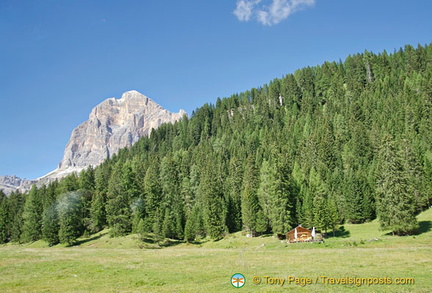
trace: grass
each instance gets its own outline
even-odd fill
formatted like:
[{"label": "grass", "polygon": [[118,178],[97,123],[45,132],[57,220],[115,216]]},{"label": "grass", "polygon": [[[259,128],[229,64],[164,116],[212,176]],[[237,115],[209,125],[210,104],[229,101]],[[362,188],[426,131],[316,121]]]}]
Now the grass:
[{"label": "grass", "polygon": [[[432,233],[431,228],[432,208],[418,216],[421,227],[421,233],[415,236],[397,237],[386,235],[385,231],[379,231],[378,223],[374,222],[358,225],[344,225],[344,230],[339,237],[331,237],[323,243],[286,244],[271,236],[251,238],[246,238],[239,232],[219,241],[203,241],[197,244],[190,244],[175,242],[157,244],[150,241],[143,242],[135,235],[118,238],[110,238],[106,230],[87,238],[79,239],[78,245],[73,247],[64,247],[60,245],[49,247],[42,241],[24,245],[5,245],[0,247],[0,292],[239,292],[276,292],[280,291],[311,292],[430,292],[432,287],[432,265],[431,261],[432,249]],[[340,285],[322,284],[322,276],[337,278],[353,277],[368,278],[414,278],[415,283],[411,285]],[[318,276],[319,283],[304,286],[287,284],[287,276],[311,278],[315,282]],[[235,273],[242,273],[246,278],[246,285],[240,289],[233,288],[230,284],[230,277]],[[284,286],[265,284],[265,276],[285,279]],[[254,276],[261,277],[261,284],[256,285],[251,281]]]}]

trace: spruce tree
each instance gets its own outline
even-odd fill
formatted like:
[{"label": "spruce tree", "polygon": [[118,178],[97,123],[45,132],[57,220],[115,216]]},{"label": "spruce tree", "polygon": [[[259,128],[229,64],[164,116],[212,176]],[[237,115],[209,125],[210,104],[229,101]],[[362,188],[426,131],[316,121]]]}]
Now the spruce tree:
[{"label": "spruce tree", "polygon": [[275,153],[270,161],[265,160],[262,165],[260,175],[260,186],[258,190],[258,197],[260,200],[260,204],[264,212],[270,223],[273,233],[280,234],[285,233],[291,229],[293,225],[294,207],[294,198],[293,191],[291,187],[292,183],[290,171],[289,170],[284,163],[278,161],[278,155]]},{"label": "spruce tree", "polygon": [[42,223],[43,203],[37,188],[35,185],[33,185],[28,195],[24,206],[23,217],[23,221],[22,242],[32,242],[41,239],[42,233]]},{"label": "spruce tree", "polygon": [[76,240],[80,236],[81,236],[84,230],[82,215],[83,211],[83,204],[82,200],[83,194],[78,191],[73,191],[64,194],[60,197],[56,209],[58,214],[59,224],[59,238],[60,242],[68,245],[72,245]]},{"label": "spruce tree", "polygon": [[9,221],[8,212],[8,207],[6,195],[4,194],[2,190],[0,190],[0,244],[4,243],[7,241],[9,232],[8,230],[9,226],[8,219]]},{"label": "spruce tree", "polygon": [[60,231],[58,212],[56,204],[53,204],[45,209],[42,216],[42,236],[45,241],[51,246],[56,244],[60,242],[59,235],[59,229]]},{"label": "spruce tree", "polygon": [[222,187],[220,183],[217,179],[217,174],[213,163],[211,158],[208,159],[207,165],[203,173],[200,188],[200,193],[202,197],[204,209],[204,220],[206,228],[207,233],[211,238],[218,239],[222,237],[226,230],[225,222],[224,207],[224,198],[222,192]]},{"label": "spruce tree", "polygon": [[295,196],[296,198],[295,190],[290,168],[289,167],[289,163],[280,155],[275,154],[273,157],[272,167],[274,174],[274,193],[271,194],[270,201],[270,220],[272,227],[274,233],[284,234],[293,227],[295,220]]},{"label": "spruce tree", "polygon": [[381,228],[385,230],[390,230],[397,235],[412,234],[418,227],[415,212],[416,210],[413,191],[415,187],[410,183],[410,171],[404,163],[404,159],[407,146],[403,146],[401,150],[397,150],[395,143],[387,134],[383,139],[382,146],[379,152],[379,166],[377,180],[377,210]]},{"label": "spruce tree", "polygon": [[134,199],[131,205],[132,219],[132,232],[135,233],[142,233],[148,229],[145,229],[144,221],[145,217],[145,205],[143,196],[142,195],[137,198]]},{"label": "spruce tree", "polygon": [[185,233],[184,231],[185,237],[185,241],[189,242],[193,242],[195,240],[196,236],[196,230],[194,220],[191,213],[191,215],[188,218],[187,216],[185,227]]},{"label": "spruce tree", "polygon": [[424,175],[424,179],[422,183],[422,198],[419,199],[419,205],[424,209],[429,207],[432,206],[432,151],[427,151],[424,156],[424,163],[423,169]]},{"label": "spruce tree", "polygon": [[79,181],[78,177],[76,173],[71,173],[73,174],[68,175],[61,180],[59,185],[58,188],[58,194],[62,194],[66,193],[70,191],[75,191],[79,189],[80,189]]},{"label": "spruce tree", "polygon": [[158,221],[157,216],[157,211],[161,204],[161,191],[160,182],[158,178],[157,169],[157,164],[152,164],[147,170],[146,174],[144,178],[144,191],[143,189],[145,199],[145,203],[146,221],[148,222],[148,226],[151,227]]},{"label": "spruce tree", "polygon": [[55,192],[57,187],[57,183],[53,182],[46,187],[44,186],[39,190],[43,195],[43,204],[44,210],[42,216],[42,238],[50,244],[48,245],[54,245],[59,243],[59,222],[57,208],[57,197]]},{"label": "spruce tree", "polygon": [[328,222],[329,228],[331,228],[333,231],[333,236],[335,236],[335,234],[336,228],[340,221],[339,213],[338,211],[337,200],[334,198],[328,198],[327,201],[328,218]]},{"label": "spruce tree", "polygon": [[366,219],[363,211],[363,207],[362,203],[364,199],[363,189],[364,183],[359,180],[358,176],[358,172],[354,172],[351,168],[347,174],[346,178],[345,189],[345,216],[347,221],[354,224],[363,223]]},{"label": "spruce tree", "polygon": [[92,225],[92,232],[97,232],[103,229],[106,224],[107,224],[105,207],[106,201],[105,194],[99,193],[101,192],[96,192],[91,203],[90,214]]},{"label": "spruce tree", "polygon": [[329,207],[327,201],[324,197],[323,194],[316,194],[313,200],[313,225],[311,225],[315,227],[319,230],[323,230],[327,233],[328,229],[332,227],[331,222]]},{"label": "spruce tree", "polygon": [[95,189],[90,208],[90,216],[92,224],[92,228],[93,232],[97,232],[104,228],[107,224],[106,210],[106,206],[108,187],[108,183],[110,176],[110,168],[108,164],[104,163],[95,169],[94,175],[94,179]]},{"label": "spruce tree", "polygon": [[260,206],[258,197],[257,192],[259,184],[258,173],[253,157],[250,156],[247,161],[246,168],[243,179],[243,186],[241,207],[242,213],[242,220],[246,231],[253,235],[257,232],[257,228],[258,212],[263,209]]},{"label": "spruce tree", "polygon": [[266,218],[270,218],[271,208],[271,200],[276,192],[275,180],[276,178],[275,170],[270,168],[270,161],[264,160],[261,167],[260,174],[260,182],[258,190],[258,197],[260,205]]},{"label": "spruce tree", "polygon": [[229,174],[225,184],[227,189],[227,193],[229,197],[227,204],[228,211],[227,212],[227,226],[230,233],[242,230],[242,225],[241,202],[242,183],[243,175],[243,165],[237,157],[234,157],[230,160],[228,172]]},{"label": "spruce tree", "polygon": [[205,225],[203,217],[203,210],[201,204],[198,202],[196,202],[192,209],[191,213],[188,215],[185,226],[185,240],[189,242],[193,241],[198,237],[204,237],[205,235]]},{"label": "spruce tree", "polygon": [[93,167],[91,166],[86,169],[82,170],[79,175],[78,180],[79,187],[80,189],[89,191],[93,192],[95,189],[95,171]]},{"label": "spruce tree", "polygon": [[165,211],[163,219],[162,230],[162,235],[166,238],[175,238],[177,237],[176,230],[176,226],[175,217],[173,213],[170,209],[171,208],[166,208]]},{"label": "spruce tree", "polygon": [[163,203],[162,207],[165,211],[163,228],[164,234],[169,235],[170,238],[183,239],[184,213],[184,202],[181,197],[180,182],[180,175],[178,171],[179,162],[174,159],[172,154],[168,153],[161,161],[160,174],[160,178],[162,189],[163,198],[162,199]]},{"label": "spruce tree", "polygon": [[257,229],[257,217],[259,210],[259,206],[258,199],[255,192],[252,192],[250,186],[245,186],[242,195],[242,200],[241,204],[242,212],[242,218],[245,229],[249,234],[253,236]]},{"label": "spruce tree", "polygon": [[[109,226],[111,228],[110,233],[111,236],[118,236],[125,235],[131,231],[132,227],[130,204],[131,204],[131,200],[128,196],[128,192],[125,188],[129,180],[127,172],[125,177],[123,177],[122,170],[122,165],[118,162],[115,166],[111,175],[108,185],[108,190],[106,208],[106,215]],[[128,166],[124,167],[128,169]]]},{"label": "spruce tree", "polygon": [[8,199],[9,223],[9,230],[10,238],[12,242],[21,242],[21,237],[23,226],[23,212],[25,203],[25,199],[23,195],[19,191],[15,191],[10,194]]}]

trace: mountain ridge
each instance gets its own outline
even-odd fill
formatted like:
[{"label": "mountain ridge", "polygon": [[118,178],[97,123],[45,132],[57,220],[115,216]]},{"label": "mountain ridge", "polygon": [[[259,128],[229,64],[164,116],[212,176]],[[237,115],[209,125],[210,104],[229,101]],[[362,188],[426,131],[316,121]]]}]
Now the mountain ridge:
[{"label": "mountain ridge", "polygon": [[16,176],[10,176],[6,175],[1,177],[0,186],[6,193],[19,189],[26,190],[33,184],[37,182],[42,184],[56,179],[60,179],[74,172],[78,172],[90,166],[95,167],[118,152],[121,148],[129,147],[139,140],[141,137],[149,135],[152,129],[157,129],[162,123],[173,123],[188,114],[182,109],[177,113],[173,113],[165,109],[148,97],[135,90],[131,90],[122,94],[121,98],[119,99],[113,97],[106,99],[94,107],[91,111],[88,119],[73,129],[69,140],[65,148],[63,157],[56,169],[36,179],[32,180],[22,179]]},{"label": "mountain ridge", "polygon": [[21,178],[15,175],[2,175],[4,176],[0,176],[0,190],[2,190],[7,194],[8,194],[18,189],[19,189],[23,188],[27,186],[31,186],[32,184],[38,182],[35,180],[30,180],[25,178]]}]

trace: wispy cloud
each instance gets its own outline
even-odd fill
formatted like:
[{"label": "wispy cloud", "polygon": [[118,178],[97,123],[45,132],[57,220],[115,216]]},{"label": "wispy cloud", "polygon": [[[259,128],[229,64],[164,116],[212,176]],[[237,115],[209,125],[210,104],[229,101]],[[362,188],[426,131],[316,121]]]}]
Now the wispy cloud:
[{"label": "wispy cloud", "polygon": [[[247,21],[254,19],[263,24],[269,26],[277,24],[283,20],[287,18],[292,14],[298,11],[314,5],[316,0],[274,0],[268,1],[264,0],[237,0],[237,4],[236,8],[233,13],[241,21]],[[272,2],[269,4],[267,3]]]},{"label": "wispy cloud", "polygon": [[238,0],[237,2],[237,6],[233,13],[235,14],[240,21],[249,21],[251,16],[252,16],[255,6],[261,2],[261,0],[253,0],[255,1],[247,0]]}]

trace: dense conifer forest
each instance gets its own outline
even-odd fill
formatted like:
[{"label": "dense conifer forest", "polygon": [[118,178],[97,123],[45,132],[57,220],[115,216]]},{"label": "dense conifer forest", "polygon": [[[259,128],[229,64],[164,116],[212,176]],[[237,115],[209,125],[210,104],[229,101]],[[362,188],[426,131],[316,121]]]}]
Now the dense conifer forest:
[{"label": "dense conifer forest", "polygon": [[382,228],[399,235],[415,233],[417,225],[416,214],[432,205],[432,44],[405,47],[390,54],[366,52],[348,56],[344,62],[326,62],[319,66],[303,68],[260,87],[204,105],[177,123],[163,125],[128,149],[124,149],[102,164],[39,188],[35,186],[27,193],[14,192],[7,197],[0,191],[0,242],[29,242],[43,239],[51,244],[62,243],[73,244],[77,237],[109,228],[112,236],[136,233],[191,241],[205,237],[218,239],[229,233],[243,230],[252,235],[263,233],[284,233],[299,224],[328,232],[343,223],[362,223],[378,218]]}]

